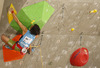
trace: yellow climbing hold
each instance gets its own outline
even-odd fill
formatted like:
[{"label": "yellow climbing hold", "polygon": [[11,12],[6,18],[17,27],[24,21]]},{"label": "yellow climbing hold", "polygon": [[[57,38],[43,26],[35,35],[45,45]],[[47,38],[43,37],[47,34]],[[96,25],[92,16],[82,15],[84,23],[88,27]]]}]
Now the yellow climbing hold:
[{"label": "yellow climbing hold", "polygon": [[36,21],[34,20],[30,23],[32,24]]},{"label": "yellow climbing hold", "polygon": [[[9,25],[13,19],[13,17],[10,11],[8,11],[7,15],[8,17],[8,19]],[[11,2],[10,8],[13,8],[14,9],[14,13],[17,14],[17,12],[14,7],[12,3]]]},{"label": "yellow climbing hold", "polygon": [[89,12],[91,13],[96,13],[98,11],[95,9],[91,11]]},{"label": "yellow climbing hold", "polygon": [[74,31],[76,29],[72,28],[71,27],[71,31]]}]

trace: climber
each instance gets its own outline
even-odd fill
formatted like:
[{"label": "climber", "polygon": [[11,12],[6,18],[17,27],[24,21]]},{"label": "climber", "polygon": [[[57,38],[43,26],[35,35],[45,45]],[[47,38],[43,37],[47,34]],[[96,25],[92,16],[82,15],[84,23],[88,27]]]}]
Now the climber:
[{"label": "climber", "polygon": [[30,28],[30,30],[27,29],[18,19],[14,12],[13,8],[10,8],[9,11],[10,12],[12,13],[14,19],[20,27],[22,30],[22,36],[19,41],[16,42],[8,38],[6,35],[2,34],[1,36],[1,40],[6,44],[13,49],[17,51],[19,51],[23,54],[25,54],[27,51],[28,49],[30,54],[31,50],[31,45],[30,45],[35,38],[37,38],[40,33],[40,29],[38,25],[36,24],[32,25]]}]

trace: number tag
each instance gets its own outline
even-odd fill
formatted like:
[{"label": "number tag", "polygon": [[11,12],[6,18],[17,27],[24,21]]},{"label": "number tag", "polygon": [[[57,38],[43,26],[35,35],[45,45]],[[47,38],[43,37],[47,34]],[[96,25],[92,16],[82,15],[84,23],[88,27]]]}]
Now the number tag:
[{"label": "number tag", "polygon": [[30,44],[32,40],[32,39],[26,36],[23,41],[26,43]]}]

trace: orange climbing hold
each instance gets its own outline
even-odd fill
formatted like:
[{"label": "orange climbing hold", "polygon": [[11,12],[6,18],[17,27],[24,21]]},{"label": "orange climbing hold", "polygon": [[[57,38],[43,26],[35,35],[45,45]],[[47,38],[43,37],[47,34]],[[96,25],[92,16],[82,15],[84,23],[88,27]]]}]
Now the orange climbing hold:
[{"label": "orange climbing hold", "polygon": [[3,54],[4,62],[5,62],[16,60],[21,59],[25,56],[23,55],[21,55],[19,51],[11,50],[7,48],[6,49],[3,45]]},{"label": "orange climbing hold", "polygon": [[[7,48],[4,46],[3,47],[3,54],[4,62],[6,62],[16,60],[21,59],[25,56],[20,54],[22,53],[18,52],[20,51],[11,50]],[[22,35],[20,34],[16,36],[11,40],[18,41]]]}]

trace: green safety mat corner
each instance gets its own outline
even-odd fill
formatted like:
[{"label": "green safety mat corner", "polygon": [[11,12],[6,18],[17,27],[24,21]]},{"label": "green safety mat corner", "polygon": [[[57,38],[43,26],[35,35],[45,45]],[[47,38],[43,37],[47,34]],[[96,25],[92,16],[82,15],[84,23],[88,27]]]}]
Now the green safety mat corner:
[{"label": "green safety mat corner", "polygon": [[[47,22],[53,13],[54,12],[54,8],[47,3],[46,1],[43,1],[38,3],[22,8],[17,15],[18,18],[21,23],[27,27],[27,29],[29,29],[31,25],[35,24],[38,24],[41,30],[43,27]],[[21,33],[22,33],[22,31],[18,24],[14,21],[16,20],[13,20],[10,25],[11,26],[17,31]],[[34,19],[36,21],[32,24],[31,23]]]}]

